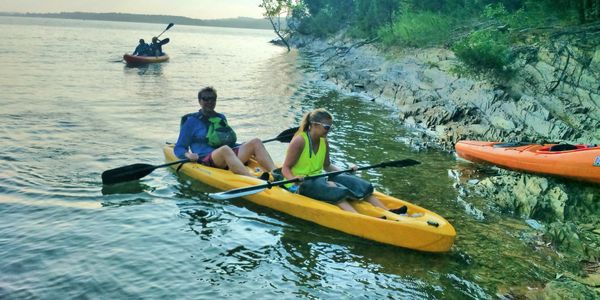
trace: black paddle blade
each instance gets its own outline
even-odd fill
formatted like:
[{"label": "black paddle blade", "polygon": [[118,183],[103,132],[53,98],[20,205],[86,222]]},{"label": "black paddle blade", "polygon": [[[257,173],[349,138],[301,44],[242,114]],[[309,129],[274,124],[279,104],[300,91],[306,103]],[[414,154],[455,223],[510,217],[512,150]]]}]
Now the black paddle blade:
[{"label": "black paddle blade", "polygon": [[280,133],[277,137],[261,141],[264,143],[266,143],[274,141],[278,141],[284,143],[290,143],[293,138],[295,133],[298,131],[299,127],[294,127],[296,128],[291,128],[287,129]]},{"label": "black paddle blade", "polygon": [[409,166],[416,165],[420,164],[420,162],[412,159],[402,159],[404,160],[400,160],[385,162],[379,164],[378,167],[384,168],[387,167],[405,167]]},{"label": "black paddle blade", "polygon": [[168,43],[169,43],[170,39],[168,38],[166,38],[160,41],[160,45],[164,45]]},{"label": "black paddle blade", "polygon": [[107,185],[130,181],[139,179],[151,173],[156,167],[152,165],[146,164],[141,164],[139,163],[108,170],[102,173],[102,180],[103,184]]},{"label": "black paddle blade", "polygon": [[295,128],[290,128],[285,130],[279,134],[276,138],[276,140],[283,143],[287,143],[291,142],[292,138],[293,138],[295,133],[298,131],[299,127],[293,127]]},{"label": "black paddle blade", "polygon": [[165,30],[167,30],[174,26],[174,23],[169,23]]}]

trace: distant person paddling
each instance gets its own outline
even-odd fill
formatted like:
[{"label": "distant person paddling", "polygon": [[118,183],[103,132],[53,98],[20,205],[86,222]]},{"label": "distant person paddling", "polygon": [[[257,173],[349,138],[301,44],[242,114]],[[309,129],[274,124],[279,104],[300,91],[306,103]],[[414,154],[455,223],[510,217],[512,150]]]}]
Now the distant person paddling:
[{"label": "distant person paddling", "polygon": [[169,23],[165,30],[158,35],[153,37],[151,44],[147,44],[144,39],[139,39],[139,43],[131,55],[136,56],[166,56],[162,49],[162,45],[169,43],[170,39],[168,38],[161,40],[159,38],[162,34],[175,25],[173,23]]},{"label": "distant person paddling", "polygon": [[153,37],[152,39],[152,43],[150,46],[150,55],[155,56],[162,56],[166,54],[162,51],[162,45],[167,44],[169,41],[169,39],[167,38],[163,40],[159,40],[158,37]]},{"label": "distant person paddling", "polygon": [[145,43],[144,39],[140,39],[139,42],[139,43],[133,52],[132,55],[143,56],[148,56],[150,53],[150,46],[146,43]]}]

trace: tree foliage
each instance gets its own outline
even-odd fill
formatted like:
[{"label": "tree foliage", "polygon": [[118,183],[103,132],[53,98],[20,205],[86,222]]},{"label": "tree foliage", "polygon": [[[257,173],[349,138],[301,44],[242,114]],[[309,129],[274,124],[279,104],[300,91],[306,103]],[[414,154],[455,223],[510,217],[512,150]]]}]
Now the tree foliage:
[{"label": "tree foliage", "polygon": [[294,0],[263,0],[263,6],[269,10],[268,16],[281,15],[284,10],[291,11],[294,26],[290,26],[296,32],[322,37],[326,37],[343,31],[355,38],[381,41],[384,47],[407,47],[450,46],[466,66],[485,69],[494,73],[505,73],[514,56],[511,52],[516,39],[511,33],[516,33],[524,29],[541,28],[550,28],[555,25],[571,26],[600,21],[600,0]]}]

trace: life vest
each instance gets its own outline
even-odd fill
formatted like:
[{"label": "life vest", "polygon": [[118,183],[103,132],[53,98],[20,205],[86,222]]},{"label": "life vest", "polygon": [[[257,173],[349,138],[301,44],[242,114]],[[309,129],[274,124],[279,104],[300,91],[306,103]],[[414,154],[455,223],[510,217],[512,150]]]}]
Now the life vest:
[{"label": "life vest", "polygon": [[306,176],[321,174],[322,173],[327,149],[326,143],[324,138],[320,138],[319,147],[316,153],[313,152],[312,142],[309,137],[307,132],[302,132],[301,134],[304,139],[305,144],[303,149],[297,162],[291,169],[293,175],[297,176],[301,175]]},{"label": "life vest", "polygon": [[208,118],[209,124],[206,137],[208,145],[214,148],[217,148],[224,145],[233,145],[237,142],[237,137],[233,129],[227,124],[226,120],[219,117],[212,117]]},{"label": "life vest", "polygon": [[210,147],[217,148],[224,145],[234,146],[237,140],[237,137],[234,131],[227,123],[225,119],[218,116],[208,118],[199,112],[184,115],[181,119],[180,126],[181,127],[189,117],[193,117],[197,118],[207,126],[207,134],[200,142],[208,144]]}]

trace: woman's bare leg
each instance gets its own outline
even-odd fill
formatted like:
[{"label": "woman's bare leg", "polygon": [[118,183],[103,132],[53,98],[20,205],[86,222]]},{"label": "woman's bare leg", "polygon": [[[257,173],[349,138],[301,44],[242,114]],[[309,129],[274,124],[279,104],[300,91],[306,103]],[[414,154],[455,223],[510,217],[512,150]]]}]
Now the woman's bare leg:
[{"label": "woman's bare leg", "polygon": [[382,209],[388,210],[388,209],[378,198],[373,195],[370,195],[366,200],[373,205],[377,207],[384,208]]},{"label": "woman's bare leg", "polygon": [[357,213],[357,211],[350,205],[348,201],[344,200],[336,204],[338,206],[344,210],[347,211],[355,213]]}]

